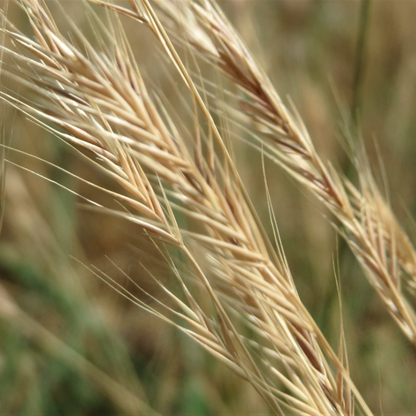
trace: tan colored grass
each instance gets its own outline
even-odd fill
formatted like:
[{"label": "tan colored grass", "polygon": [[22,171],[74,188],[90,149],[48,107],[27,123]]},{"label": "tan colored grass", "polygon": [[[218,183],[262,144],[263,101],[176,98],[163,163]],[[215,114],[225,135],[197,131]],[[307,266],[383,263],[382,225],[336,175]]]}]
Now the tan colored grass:
[{"label": "tan colored grass", "polygon": [[[359,177],[359,185],[355,186],[342,176],[329,164],[323,162],[299,116],[290,112],[283,103],[267,77],[257,65],[238,36],[214,2],[188,0],[181,2],[166,0],[155,4],[162,10],[163,18],[173,37],[181,47],[190,48],[196,56],[217,68],[230,79],[241,92],[239,110],[231,108],[228,113],[240,122],[246,123],[268,156],[313,193],[333,214],[338,221],[334,224],[343,236],[360,262],[370,283],[374,287],[390,314],[411,342],[416,346],[416,316],[403,291],[403,273],[407,273],[411,279],[405,279],[410,292],[414,294],[416,278],[416,252],[410,240],[397,221],[389,206],[382,197],[365,161],[365,155],[357,150],[354,160]],[[118,12],[134,18],[151,26],[156,35],[161,38],[154,24],[154,17],[149,17],[145,7],[140,7],[144,2],[131,0],[132,10],[117,8]],[[93,0],[112,9],[112,5],[104,1]]]},{"label": "tan colored grass", "polygon": [[[103,49],[100,53],[78,32],[83,49],[78,48],[61,34],[44,2],[36,0],[20,0],[21,4],[30,20],[36,39],[29,38],[10,25],[6,32],[15,42],[28,50],[35,58],[4,48],[19,64],[13,73],[4,68],[4,74],[15,78],[33,91],[38,101],[34,104],[7,93],[2,93],[3,98],[36,119],[46,119],[63,130],[46,127],[65,140],[91,152],[91,161],[123,188],[125,192],[102,189],[125,206],[119,211],[98,207],[109,214],[120,216],[144,228],[157,244],[175,247],[186,257],[192,279],[205,290],[215,312],[215,319],[197,303],[192,293],[192,285],[170,261],[184,292],[184,299],[164,288],[173,304],[162,311],[147,305],[99,271],[94,272],[112,283],[122,295],[181,329],[240,376],[250,382],[277,415],[287,411],[307,415],[353,414],[355,399],[365,414],[371,414],[349,377],[343,341],[338,356],[332,349],[300,300],[281,245],[273,251],[240,181],[225,143],[183,62],[177,54],[150,4],[145,0],[140,3],[132,1],[133,11],[128,13],[149,26],[160,40],[191,93],[196,122],[203,116],[207,129],[195,122],[196,127],[189,135],[192,141],[190,146],[174,119],[150,92],[134,59],[117,15],[112,15],[108,28],[100,27]],[[286,139],[277,139],[277,144],[297,152],[297,163],[283,152],[279,160],[325,200],[333,212],[355,226],[358,209],[353,206],[338,176],[323,166],[309,141],[277,98],[261,90],[264,86],[273,91],[265,78],[251,65],[249,56],[237,55],[241,62],[236,66],[235,53],[244,50],[238,42],[224,56],[217,54],[229,72],[255,100],[249,115],[257,114],[256,122],[273,128],[278,138],[285,133]],[[385,230],[371,212],[364,211],[365,224],[355,238],[367,250],[359,254],[368,262],[366,255],[385,257]],[[390,288],[392,275],[387,273],[386,293],[398,308],[397,320],[402,326],[409,325],[408,309],[394,286]],[[248,340],[238,331],[233,314],[258,334],[258,338]],[[183,230],[178,225],[179,212],[198,223],[197,230]],[[223,20],[213,22],[208,13],[209,30],[224,36]],[[193,2],[192,14],[201,20],[207,11]],[[179,326],[172,317],[179,317],[186,326]],[[214,48],[209,53],[218,51],[216,43],[210,41]],[[313,166],[314,177],[308,170]],[[390,246],[397,243],[393,237]]]}]

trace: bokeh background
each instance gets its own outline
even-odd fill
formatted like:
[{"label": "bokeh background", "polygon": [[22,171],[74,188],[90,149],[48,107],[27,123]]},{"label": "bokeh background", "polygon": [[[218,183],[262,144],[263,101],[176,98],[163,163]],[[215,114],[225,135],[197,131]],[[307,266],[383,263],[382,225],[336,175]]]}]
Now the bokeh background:
[{"label": "bokeh background", "polygon": [[[73,150],[4,104],[0,106],[4,140],[15,150],[6,150],[6,181],[4,191],[4,217],[0,240],[0,415],[102,415],[106,414],[219,415],[268,415],[268,410],[254,390],[175,329],[135,307],[96,277],[88,268],[93,265],[140,294],[125,276],[124,272],[151,293],[159,294],[146,269],[166,283],[172,278],[163,258],[139,229],[126,222],[89,211],[80,206],[81,199],[55,183],[94,199],[104,198],[76,179],[41,161],[47,161],[108,187],[114,186]],[[353,169],[343,149],[347,130],[350,139],[364,142],[377,178],[384,169],[387,182],[379,182],[404,227],[413,238],[415,229],[412,217],[416,212],[416,30],[414,24],[416,2],[401,0],[382,1],[374,0],[230,0],[219,2],[286,102],[293,101],[321,155],[355,179]],[[334,262],[339,264],[343,298],[342,311],[352,376],[374,414],[416,415],[416,351],[400,332],[369,285],[357,263],[324,216],[323,207],[277,167],[266,162],[267,179],[285,252],[301,297],[336,350],[340,331],[340,307],[335,282]],[[266,227],[269,221],[260,156],[242,144],[235,144],[240,173]],[[169,89],[149,34],[126,19],[126,29],[144,71],[155,85],[167,94],[173,107],[177,98]],[[48,2],[64,33],[69,15],[85,33],[90,34],[88,18],[81,0]],[[2,0],[1,7],[16,26],[30,35],[26,17],[17,6]],[[2,78],[2,88],[18,90],[24,95],[24,89]]]}]

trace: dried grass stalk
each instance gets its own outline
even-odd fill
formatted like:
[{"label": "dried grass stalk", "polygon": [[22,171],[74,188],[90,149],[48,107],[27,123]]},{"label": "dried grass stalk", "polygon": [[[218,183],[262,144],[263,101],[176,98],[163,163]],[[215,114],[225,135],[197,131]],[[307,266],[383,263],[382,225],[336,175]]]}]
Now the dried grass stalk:
[{"label": "dried grass stalk", "polygon": [[[34,58],[4,48],[18,63],[12,72],[4,68],[4,73],[30,88],[37,97],[35,104],[3,91],[2,97],[35,119],[46,119],[61,129],[46,127],[65,140],[89,151],[92,163],[97,165],[123,188],[124,192],[102,189],[124,205],[125,209],[118,211],[97,207],[110,214],[120,216],[143,227],[154,241],[180,250],[186,258],[192,279],[207,292],[215,313],[214,318],[199,304],[192,292],[192,285],[172,262],[172,268],[184,291],[184,299],[162,287],[174,306],[162,305],[162,311],[145,303],[99,271],[93,272],[108,280],[124,296],[182,330],[240,376],[250,382],[277,415],[287,411],[302,415],[353,415],[356,401],[365,414],[372,414],[350,379],[343,341],[338,356],[332,349],[299,298],[281,246],[273,252],[242,185],[222,137],[183,63],[175,51],[149,3],[132,1],[133,11],[125,12],[150,26],[160,39],[190,91],[195,111],[196,129],[188,135],[192,138],[190,145],[167,110],[149,91],[131,52],[130,47],[116,14],[112,16],[107,29],[102,23],[97,23],[102,51],[98,51],[74,28],[82,49],[62,36],[43,0],[20,0],[33,28],[36,39],[29,39],[10,24],[5,31],[15,42],[30,51]],[[341,207],[345,198],[325,168],[321,167],[321,173],[327,182],[321,194],[330,193]],[[198,222],[197,230],[182,230],[178,225],[178,212]],[[258,334],[257,339],[247,340],[239,331],[234,315]],[[198,123],[200,113],[206,119],[207,131]],[[179,317],[186,326],[179,326],[171,317]],[[196,2],[193,13],[205,13]],[[288,131],[297,131],[294,125]]]},{"label": "dried grass stalk", "polygon": [[[416,252],[410,240],[397,221],[389,206],[381,196],[365,160],[365,155],[358,151],[354,160],[359,177],[359,189],[341,175],[330,165],[322,161],[299,115],[293,115],[285,106],[265,74],[257,65],[245,46],[213,0],[188,0],[182,1],[167,0],[155,3],[162,12],[162,19],[172,37],[180,47],[191,50],[194,55],[218,69],[241,91],[239,98],[240,109],[230,108],[228,114],[239,122],[248,123],[254,138],[260,142],[259,146],[273,160],[314,194],[333,214],[337,220],[334,225],[344,237],[362,266],[369,281],[380,297],[386,308],[409,340],[416,346],[416,314],[406,298],[402,286],[403,272],[408,274],[407,286],[412,294],[416,294]],[[150,26],[169,51],[170,56],[175,56],[168,43],[154,23],[156,18],[148,13],[149,1],[130,0],[132,10],[116,7],[106,1],[92,0]]]}]

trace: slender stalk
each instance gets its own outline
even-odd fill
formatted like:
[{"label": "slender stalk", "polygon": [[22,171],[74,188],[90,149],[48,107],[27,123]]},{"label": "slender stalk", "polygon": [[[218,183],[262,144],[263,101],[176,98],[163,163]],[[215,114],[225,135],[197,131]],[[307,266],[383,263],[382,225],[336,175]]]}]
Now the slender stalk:
[{"label": "slender stalk", "polygon": [[[254,137],[268,156],[314,194],[333,214],[337,221],[334,225],[342,234],[362,266],[369,281],[380,297],[386,308],[409,340],[416,346],[416,319],[415,312],[403,293],[401,281],[403,270],[410,275],[409,288],[414,291],[416,279],[416,253],[410,240],[400,226],[390,208],[382,198],[367,166],[363,155],[359,154],[354,161],[359,175],[359,188],[340,176],[332,166],[324,163],[315,148],[299,116],[290,114],[267,77],[257,65],[214,1],[204,0],[189,0],[178,3],[167,0],[155,4],[162,10],[163,18],[170,24],[172,36],[182,48],[191,48],[194,54],[215,67],[225,74],[242,93],[239,97],[240,110],[230,109],[230,115],[239,123],[248,123]],[[135,6],[136,13],[133,17],[142,22],[146,20],[145,13]],[[132,12],[118,9],[119,13],[132,16]],[[93,0],[110,8],[111,4],[101,1]],[[138,0],[132,0],[132,4],[139,4]]]},{"label": "slender stalk", "polygon": [[[197,302],[186,279],[171,265],[183,290],[186,301],[164,288],[176,307],[164,306],[166,314],[147,305],[102,273],[95,272],[108,281],[124,296],[150,312],[176,326],[170,315],[178,316],[189,328],[181,325],[182,330],[240,376],[250,382],[276,414],[292,413],[314,415],[353,414],[353,396],[365,414],[372,414],[352,382],[347,370],[332,349],[299,298],[281,245],[276,253],[270,252],[271,244],[265,239],[224,141],[196,87],[148,1],[132,4],[138,20],[149,25],[160,41],[191,92],[191,98],[207,121],[207,132],[201,125],[189,135],[193,141],[189,144],[167,110],[153,98],[139,69],[117,16],[113,16],[107,27],[102,23],[97,29],[102,35],[102,50],[98,51],[75,29],[82,51],[61,34],[44,2],[39,0],[20,0],[31,23],[36,40],[29,39],[12,27],[6,32],[15,42],[29,50],[36,58],[27,57],[6,49],[17,61],[16,72],[7,75],[16,78],[36,94],[39,101],[31,104],[3,92],[2,97],[36,119],[41,118],[53,123],[62,130],[50,128],[62,138],[91,152],[91,162],[98,165],[124,189],[121,193],[103,189],[124,204],[126,210],[114,211],[102,208],[105,212],[122,217],[142,226],[152,239],[180,250],[186,258],[193,280],[206,291],[215,314],[213,319]],[[245,340],[231,317],[231,310],[260,334],[259,340]],[[192,232],[179,228],[176,205],[189,218],[198,219],[198,229]],[[221,149],[214,155],[203,149],[213,135]],[[322,166],[333,193],[337,196],[337,189]],[[282,391],[282,384],[289,393]]]}]

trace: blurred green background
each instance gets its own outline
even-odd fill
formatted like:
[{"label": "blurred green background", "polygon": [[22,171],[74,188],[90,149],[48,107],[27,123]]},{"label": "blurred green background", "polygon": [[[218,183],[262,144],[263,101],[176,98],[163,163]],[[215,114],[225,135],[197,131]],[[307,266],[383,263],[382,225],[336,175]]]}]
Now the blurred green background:
[{"label": "blurred green background", "polygon": [[[99,198],[77,180],[34,158],[9,150],[5,192],[5,209],[0,245],[0,415],[111,415],[115,414],[210,415],[268,415],[268,410],[251,386],[239,379],[186,337],[127,301],[104,284],[83,265],[94,265],[125,284],[129,284],[117,266],[152,294],[158,292],[143,266],[160,279],[170,279],[168,267],[140,230],[123,221],[81,209],[78,197],[44,179],[14,165],[23,166],[88,197]],[[220,3],[255,57],[264,67],[284,100],[291,99],[300,113],[320,154],[355,179],[342,145],[346,125],[356,138],[364,141],[376,176],[380,176],[379,153],[388,179],[388,196],[398,217],[413,238],[414,224],[411,218],[416,211],[416,115],[416,30],[414,24],[416,1],[228,0]],[[356,261],[323,216],[322,207],[278,168],[267,162],[267,178],[286,255],[302,299],[333,346],[337,348],[340,324],[340,309],[335,284],[334,259],[339,260],[343,299],[343,314],[352,378],[375,414],[416,415],[416,351],[402,335],[369,285]],[[13,148],[38,156],[86,178],[92,177],[104,186],[112,186],[69,148],[6,106],[1,106],[1,114],[6,142]],[[242,145],[236,144],[241,175],[266,226],[269,222],[260,157]],[[149,38],[131,22],[126,22],[127,33],[135,39],[141,64],[148,75],[157,72],[158,82],[163,85]],[[81,1],[62,1],[61,5],[82,30],[88,33],[88,21]],[[9,3],[7,16],[16,26],[30,33],[22,11]],[[51,2],[57,21],[65,25],[66,16]]]}]

